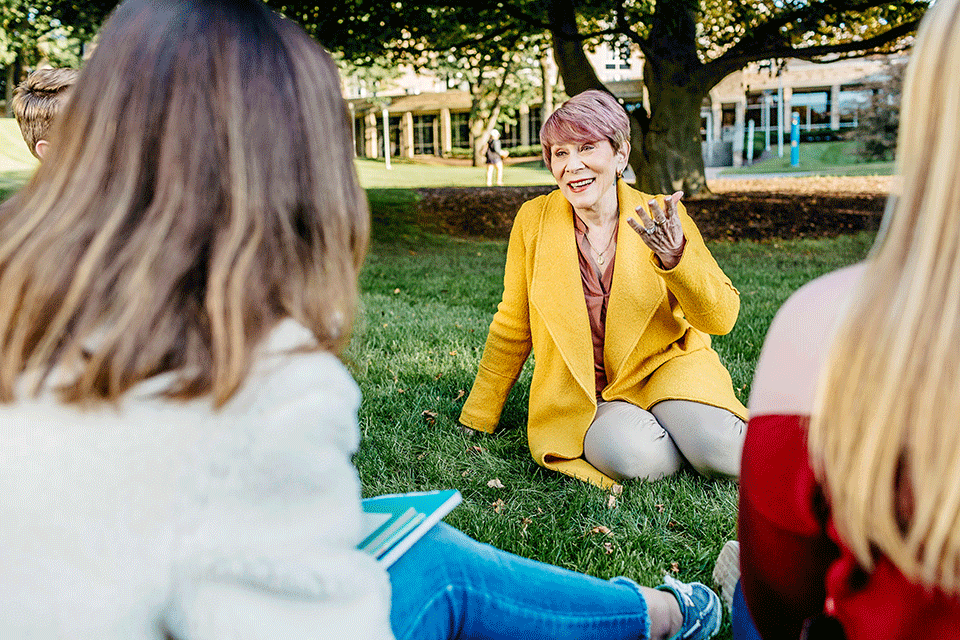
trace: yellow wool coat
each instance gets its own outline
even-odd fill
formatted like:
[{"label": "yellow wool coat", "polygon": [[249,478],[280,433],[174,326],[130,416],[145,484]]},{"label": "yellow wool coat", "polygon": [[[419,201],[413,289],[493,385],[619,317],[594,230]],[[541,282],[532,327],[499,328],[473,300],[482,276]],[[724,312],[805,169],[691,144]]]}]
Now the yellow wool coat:
[{"label": "yellow wool coat", "polygon": [[[583,459],[583,440],[597,409],[592,339],[579,266],[572,207],[559,190],[526,202],[516,216],[507,251],[503,298],[493,319],[475,382],[459,417],[464,426],[491,433],[496,429],[504,403],[532,348],[536,359],[529,395],[528,438],[531,453],[538,464],[607,488],[616,482]],[[746,420],[747,410],[734,394],[730,376],[711,346],[709,334],[722,335],[732,330],[739,311],[739,294],[713,258],[682,204],[677,207],[687,242],[680,263],[670,271],[661,268],[655,255],[625,222],[652,198],[619,181],[617,187],[620,217],[613,279],[606,318],[604,360],[609,385],[601,392],[603,400],[624,400],[647,410],[661,400],[684,399],[724,408]]]}]

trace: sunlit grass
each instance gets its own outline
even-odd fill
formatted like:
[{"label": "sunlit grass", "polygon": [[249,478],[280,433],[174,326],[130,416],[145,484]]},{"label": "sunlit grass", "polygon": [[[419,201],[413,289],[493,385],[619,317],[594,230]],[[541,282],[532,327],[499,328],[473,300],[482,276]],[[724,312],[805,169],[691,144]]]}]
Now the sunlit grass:
[{"label": "sunlit grass", "polygon": [[856,142],[851,140],[843,141],[817,142],[799,143],[799,164],[796,168],[791,165],[790,145],[788,141],[784,146],[784,157],[776,156],[776,145],[772,146],[773,157],[753,164],[737,168],[727,168],[721,171],[722,176],[741,174],[811,172],[823,175],[843,175],[854,176],[877,175],[891,175],[894,170],[893,162],[864,162],[856,153]]},{"label": "sunlit grass", "polygon": [[[363,310],[347,358],[364,394],[360,416],[363,439],[356,461],[366,494],[436,488],[458,488],[465,500],[446,520],[474,537],[518,554],[600,576],[627,575],[649,585],[661,582],[663,573],[677,569],[680,579],[710,582],[713,563],[723,543],[736,535],[737,483],[730,481],[707,481],[688,472],[658,483],[630,482],[611,508],[609,493],[538,467],[531,459],[525,439],[526,406],[532,366],[528,363],[505,407],[497,434],[468,437],[457,428],[457,417],[473,381],[490,322],[500,299],[506,246],[504,241],[465,240],[427,234],[374,242],[362,272]],[[796,288],[819,275],[863,258],[873,239],[869,233],[830,239],[710,243],[713,254],[741,292],[741,315],[732,333],[714,339],[715,347],[731,373],[737,394],[746,402],[763,338],[776,310]],[[372,202],[375,217],[386,219],[392,214],[382,211],[375,193]],[[398,197],[392,193],[388,209],[398,210]],[[607,527],[611,534],[593,533],[596,527]],[[487,485],[497,478],[505,488]],[[730,638],[728,625],[720,636]]]},{"label": "sunlit grass", "polygon": [[[475,167],[460,164],[454,165],[439,164],[434,161],[398,160],[394,158],[391,162],[391,169],[386,169],[383,160],[358,158],[356,162],[361,185],[366,188],[407,188],[428,187],[471,186],[475,187],[486,186],[486,166]],[[531,159],[517,164],[507,164],[504,168],[503,178],[505,186],[519,186],[549,184],[555,183],[552,176],[542,165],[540,159]]]}]

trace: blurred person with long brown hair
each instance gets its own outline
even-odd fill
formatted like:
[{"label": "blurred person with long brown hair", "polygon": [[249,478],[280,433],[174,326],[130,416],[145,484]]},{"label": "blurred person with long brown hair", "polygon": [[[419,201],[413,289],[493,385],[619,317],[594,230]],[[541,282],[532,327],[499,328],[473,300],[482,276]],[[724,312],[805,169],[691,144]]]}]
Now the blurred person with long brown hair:
[{"label": "blurred person with long brown hair", "polygon": [[0,582],[0,637],[40,639],[352,638],[357,639],[563,637],[621,639],[713,636],[720,622],[717,597],[706,587],[669,578],[655,590],[623,577],[604,580],[509,555],[439,523],[388,569],[356,548],[362,537],[359,479],[350,459],[359,442],[359,389],[336,355],[348,340],[357,299],[357,276],[368,238],[368,210],[355,173],[348,114],[332,58],[291,21],[281,18],[258,0],[126,0],[112,14],[66,108],[53,124],[50,151],[29,183],[0,210]]},{"label": "blurred person with long brown hair", "polygon": [[852,638],[960,638],[960,268],[960,80],[943,72],[960,64],[960,0],[941,0],[931,7],[923,21],[909,61],[897,151],[897,182],[875,247],[864,262],[821,277],[798,290],[779,311],[766,338],[750,397],[751,415],[742,465],[739,529],[743,595],[762,638],[798,638],[806,624],[810,639],[827,632]]}]

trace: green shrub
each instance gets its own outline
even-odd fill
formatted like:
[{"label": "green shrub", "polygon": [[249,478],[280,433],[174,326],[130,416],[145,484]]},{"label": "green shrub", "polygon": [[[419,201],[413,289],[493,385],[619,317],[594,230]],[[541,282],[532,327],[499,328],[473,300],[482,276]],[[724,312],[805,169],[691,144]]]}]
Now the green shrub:
[{"label": "green shrub", "polygon": [[887,61],[885,65],[885,73],[882,79],[867,86],[874,91],[871,100],[860,112],[858,126],[849,136],[858,142],[858,154],[866,161],[885,160],[892,160],[894,156],[899,125],[901,95],[905,65]]},{"label": "green shrub", "polygon": [[538,157],[542,155],[542,148],[539,144],[537,145],[514,146],[506,149],[511,157]]},{"label": "green shrub", "polygon": [[800,142],[821,142],[838,141],[844,139],[844,134],[838,130],[830,129],[816,129],[812,130],[800,130]]}]

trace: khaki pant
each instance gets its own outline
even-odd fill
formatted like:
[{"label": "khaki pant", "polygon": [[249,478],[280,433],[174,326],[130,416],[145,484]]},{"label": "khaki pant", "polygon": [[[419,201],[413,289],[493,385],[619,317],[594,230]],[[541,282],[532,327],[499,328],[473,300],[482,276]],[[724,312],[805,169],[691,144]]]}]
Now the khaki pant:
[{"label": "khaki pant", "polygon": [[685,458],[700,475],[739,477],[741,454],[747,426],[740,418],[724,409],[690,401],[668,400],[657,403],[648,411],[623,401],[600,402],[595,418],[584,439],[584,457],[592,465],[615,480],[639,478],[654,480],[677,473]]}]

